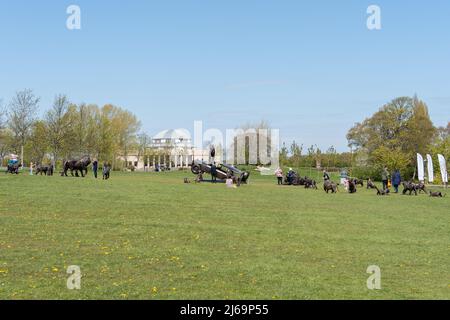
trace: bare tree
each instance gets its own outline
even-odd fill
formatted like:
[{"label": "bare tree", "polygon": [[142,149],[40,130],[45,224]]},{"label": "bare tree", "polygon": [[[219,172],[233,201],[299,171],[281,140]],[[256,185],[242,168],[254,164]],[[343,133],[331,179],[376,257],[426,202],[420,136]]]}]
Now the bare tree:
[{"label": "bare tree", "polygon": [[[271,128],[268,122],[263,120],[256,124],[248,123],[239,127],[235,132],[235,136],[232,143],[228,148],[227,153],[230,152],[234,155],[234,163],[240,164],[240,160],[244,160],[245,164],[257,164],[259,165],[263,163],[261,157],[268,158],[272,150],[271,136],[270,132]],[[243,156],[245,159],[238,159]],[[232,160],[231,158],[226,160]]]},{"label": "bare tree", "polygon": [[[141,157],[145,157],[147,148],[150,141],[150,140],[149,136],[145,133],[140,133],[137,138],[138,142],[137,146],[138,152],[137,157],[137,161],[139,162]],[[145,163],[145,158],[144,161]]]},{"label": "bare tree", "polygon": [[440,127],[437,129],[438,137],[440,140],[444,140],[448,138],[450,135],[450,123],[449,121],[446,127]]},{"label": "bare tree", "polygon": [[30,133],[30,130],[36,118],[36,116],[40,99],[34,95],[33,90],[28,89],[16,92],[10,104],[8,115],[8,125],[13,134],[14,138],[13,147],[17,154],[20,147],[25,145],[26,140]]},{"label": "bare tree", "polygon": [[3,102],[4,101],[0,100],[0,167],[2,166],[4,157],[7,152],[8,145],[7,142],[7,134],[5,129],[6,127],[6,110],[4,107]]},{"label": "bare tree", "polygon": [[55,97],[52,108],[47,112],[46,117],[46,122],[48,129],[48,140],[53,158],[53,161],[55,166],[59,156],[63,148],[65,140],[68,134],[69,123],[70,119],[67,115],[69,108],[69,102],[67,96],[60,94]]},{"label": "bare tree", "polygon": [[6,124],[5,118],[6,114],[6,111],[3,104],[3,100],[0,100],[0,131],[4,129]]}]

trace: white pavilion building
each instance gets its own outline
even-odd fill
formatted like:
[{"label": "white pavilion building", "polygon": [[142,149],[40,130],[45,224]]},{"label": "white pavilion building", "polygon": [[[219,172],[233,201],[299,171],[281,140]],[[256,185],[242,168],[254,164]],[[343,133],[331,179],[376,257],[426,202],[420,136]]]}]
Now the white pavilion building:
[{"label": "white pavilion building", "polygon": [[[156,166],[174,169],[189,167],[193,160],[208,160],[209,156],[209,150],[195,148],[193,144],[190,132],[185,129],[172,129],[162,131],[152,137],[146,151],[146,155],[139,157],[134,154],[127,155],[127,166],[133,166],[138,170],[145,170],[145,163],[149,164],[149,169],[153,170]],[[123,160],[124,156],[119,158]]]}]

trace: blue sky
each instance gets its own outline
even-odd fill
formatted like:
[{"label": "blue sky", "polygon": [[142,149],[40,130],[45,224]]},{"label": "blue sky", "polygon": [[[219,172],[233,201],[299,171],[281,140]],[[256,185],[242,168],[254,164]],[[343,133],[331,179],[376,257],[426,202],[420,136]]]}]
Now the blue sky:
[{"label": "blue sky", "polygon": [[[166,128],[184,128],[193,131],[193,120],[203,120],[205,128],[233,128],[241,124],[266,120],[275,128],[279,128],[283,142],[295,140],[306,145],[316,144],[324,149],[334,144],[340,151],[347,150],[346,132],[355,123],[370,115],[386,102],[398,96],[417,94],[428,103],[432,119],[436,125],[445,125],[450,118],[450,4],[448,0],[422,1],[374,1],[356,0],[334,1],[240,0],[215,1],[207,0],[112,1],[96,0],[48,1],[0,0],[0,99],[7,103],[18,89],[31,88],[42,98],[40,106],[41,113],[49,108],[56,93],[66,93],[73,103],[114,104],[129,109],[141,119],[144,130],[152,135]],[[369,31],[366,27],[367,7],[372,4],[380,5],[382,12],[382,31]],[[66,9],[71,3],[81,6],[81,30],[71,31],[66,28]]]}]

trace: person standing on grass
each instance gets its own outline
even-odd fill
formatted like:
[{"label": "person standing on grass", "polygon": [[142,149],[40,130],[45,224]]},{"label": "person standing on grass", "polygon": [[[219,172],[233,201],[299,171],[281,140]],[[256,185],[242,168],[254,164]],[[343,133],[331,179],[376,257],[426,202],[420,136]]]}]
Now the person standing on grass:
[{"label": "person standing on grass", "polygon": [[95,179],[97,179],[98,166],[98,162],[97,159],[94,159],[93,164],[93,171]]},{"label": "person standing on grass", "polygon": [[344,185],[345,186],[347,182],[348,178],[348,173],[346,169],[344,168],[345,169],[341,170],[340,175],[340,181],[341,185]]},{"label": "person standing on grass", "polygon": [[383,186],[383,190],[387,190],[388,188],[388,180],[390,175],[388,170],[386,166],[385,165],[382,171],[382,174],[381,174]]},{"label": "person standing on grass", "polygon": [[397,169],[396,169],[393,174],[392,177],[392,184],[395,190],[395,193],[398,193],[398,189],[400,185],[402,180],[401,177],[400,171]]},{"label": "person standing on grass", "polygon": [[211,170],[212,182],[215,183],[216,183],[217,169],[215,164],[214,162],[211,166]]},{"label": "person standing on grass", "polygon": [[323,177],[324,181],[329,181],[330,179],[330,177],[327,171],[325,170],[323,170]]},{"label": "person standing on grass", "polygon": [[236,187],[233,182],[233,179],[230,177],[229,176],[226,180],[226,186],[229,188],[234,188]]},{"label": "person standing on grass", "polygon": [[289,185],[292,185],[293,183],[294,173],[292,168],[289,168],[289,170],[287,176],[287,181]]},{"label": "person standing on grass", "polygon": [[283,181],[282,182],[283,178],[283,172],[281,168],[278,168],[275,172],[276,178],[277,176],[278,185],[282,185]]}]

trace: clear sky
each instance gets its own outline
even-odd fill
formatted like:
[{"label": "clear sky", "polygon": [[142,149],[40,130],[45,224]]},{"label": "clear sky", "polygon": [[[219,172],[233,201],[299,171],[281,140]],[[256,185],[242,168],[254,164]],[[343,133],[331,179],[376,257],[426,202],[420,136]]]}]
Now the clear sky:
[{"label": "clear sky", "polygon": [[[308,145],[315,144],[324,149],[334,144],[341,152],[347,150],[346,132],[355,123],[372,114],[385,103],[398,96],[417,94],[428,103],[432,119],[436,125],[445,125],[450,118],[450,0],[419,1],[401,0],[331,0],[327,1],[275,0],[139,0],[121,1],[89,0],[55,1],[0,0],[0,99],[7,103],[18,89],[31,88],[42,98],[40,106],[41,113],[49,108],[56,93],[65,93],[73,103],[115,104],[134,112],[141,120],[145,131],[151,134],[170,128],[185,128],[193,132],[193,120],[203,120],[205,128],[232,128],[250,121],[266,120],[275,128],[279,128],[283,141],[296,141]],[[381,6],[382,26],[381,31],[369,31],[366,26],[367,7],[372,4]],[[66,8],[73,3],[81,7],[81,30],[70,31],[66,27]]]}]

